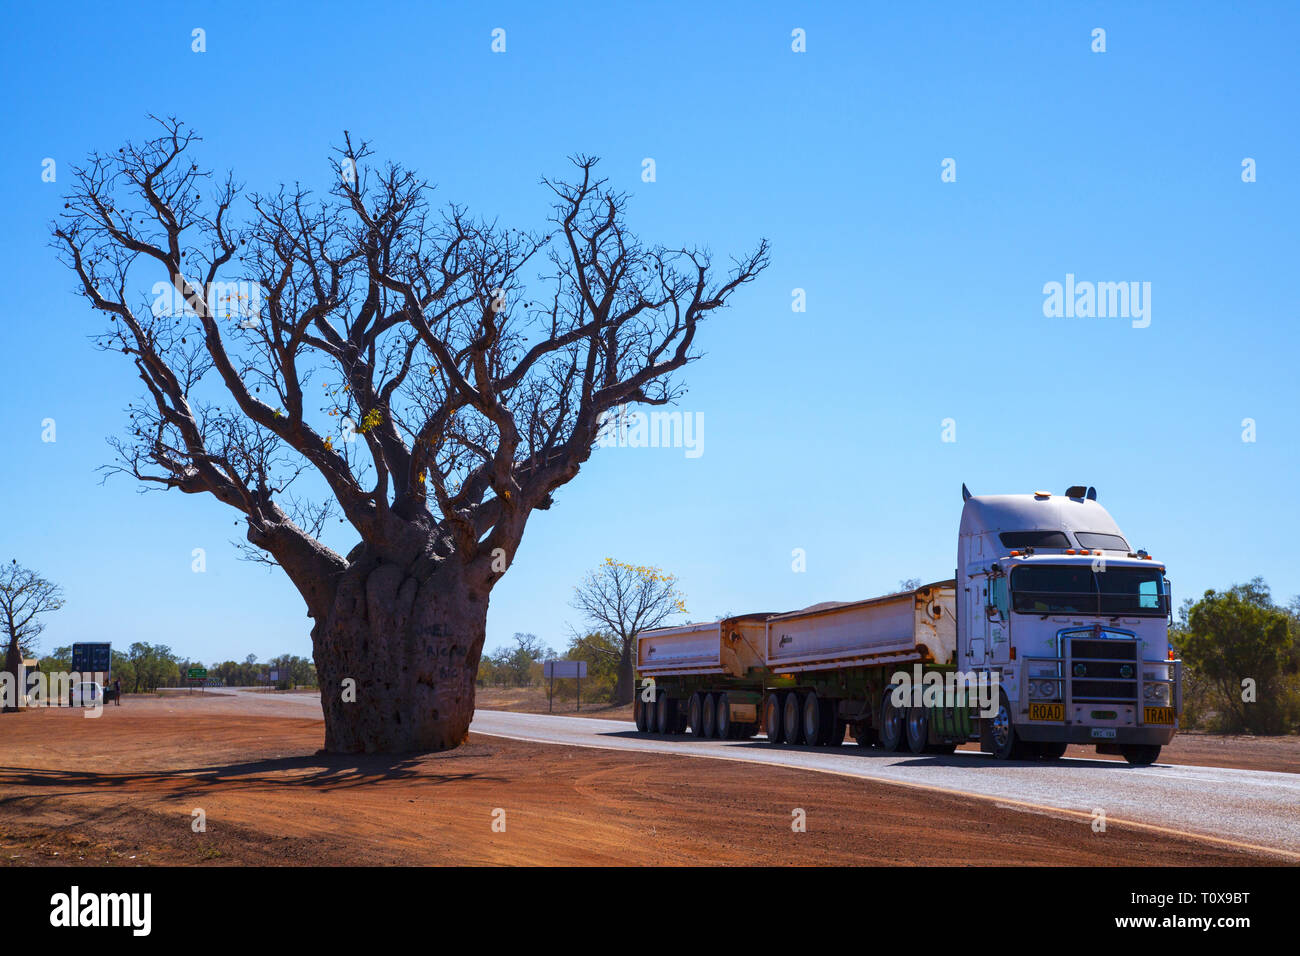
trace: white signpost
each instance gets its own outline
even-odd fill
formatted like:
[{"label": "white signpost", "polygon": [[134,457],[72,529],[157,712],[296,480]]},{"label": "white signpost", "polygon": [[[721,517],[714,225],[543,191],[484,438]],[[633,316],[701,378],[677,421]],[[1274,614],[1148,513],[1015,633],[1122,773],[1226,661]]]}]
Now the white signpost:
[{"label": "white signpost", "polygon": [[577,678],[577,710],[580,711],[581,679],[587,675],[587,663],[583,661],[573,661],[552,660],[544,662],[544,677],[549,680],[548,699],[548,713],[553,710],[553,692],[555,679]]}]

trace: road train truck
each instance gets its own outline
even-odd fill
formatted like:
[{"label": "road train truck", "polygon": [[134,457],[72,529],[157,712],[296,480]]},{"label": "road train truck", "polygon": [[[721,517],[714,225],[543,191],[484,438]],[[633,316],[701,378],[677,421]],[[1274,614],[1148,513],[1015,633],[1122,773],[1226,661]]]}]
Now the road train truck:
[{"label": "road train truck", "polygon": [[773,745],[839,746],[850,729],[858,745],[918,753],[948,753],[969,740],[1000,759],[1058,759],[1070,744],[1085,744],[1138,765],[1151,764],[1174,735],[1182,711],[1181,665],[1167,639],[1172,600],[1163,564],[1129,543],[1090,487],[1075,486],[1056,494],[971,495],[964,485],[954,578],[860,601],[829,602],[787,613],[761,612],[643,632],[638,636],[636,722],[641,733],[739,739],[763,733]]}]

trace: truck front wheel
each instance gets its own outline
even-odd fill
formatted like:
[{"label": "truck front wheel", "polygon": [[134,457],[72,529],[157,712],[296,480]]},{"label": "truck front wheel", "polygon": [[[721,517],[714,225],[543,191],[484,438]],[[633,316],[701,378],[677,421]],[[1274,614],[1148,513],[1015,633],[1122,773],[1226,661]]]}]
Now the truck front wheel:
[{"label": "truck front wheel", "polygon": [[1004,760],[1015,759],[1025,759],[1027,749],[1016,733],[1011,718],[1011,709],[1004,692],[1000,692],[998,712],[992,720],[990,729],[995,758]]},{"label": "truck front wheel", "polygon": [[1161,745],[1120,745],[1121,753],[1129,764],[1137,766],[1148,766],[1156,761],[1161,751]]},{"label": "truck front wheel", "polygon": [[886,687],[881,704],[881,713],[879,725],[879,744],[882,750],[889,752],[895,752],[899,750],[904,738],[904,726],[905,722],[904,711],[893,704],[892,697],[894,687]]}]

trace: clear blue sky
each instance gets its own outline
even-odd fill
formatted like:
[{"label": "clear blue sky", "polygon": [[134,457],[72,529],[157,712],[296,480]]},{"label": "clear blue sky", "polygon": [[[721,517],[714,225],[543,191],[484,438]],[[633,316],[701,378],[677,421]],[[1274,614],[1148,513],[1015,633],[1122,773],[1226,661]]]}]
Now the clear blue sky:
[{"label": "clear blue sky", "polygon": [[[0,62],[6,96],[0,240],[6,300],[0,335],[7,433],[0,448],[1,558],[15,557],[64,585],[69,604],[49,622],[44,648],[86,639],[163,642],[203,660],[311,652],[303,603],[281,574],[236,559],[234,513],[212,499],[153,493],[96,474],[139,386],[128,362],[90,346],[97,325],[46,242],[75,161],[151,133],[146,113],[175,114],[199,129],[201,160],[261,190],[292,181],[325,184],[329,151],[346,129],[439,183],[439,196],[524,228],[540,227],[549,207],[539,176],[563,173],[568,153],[597,153],[610,180],[632,192],[631,225],[653,241],[708,244],[722,260],[768,236],[774,265],[705,326],[682,409],[704,416],[704,454],[689,460],[680,449],[605,449],[532,521],[515,564],[491,597],[489,648],[524,630],[563,647],[572,586],[605,556],[661,566],[681,577],[692,618],[874,595],[911,576],[935,580],[952,574],[962,481],[978,492],[1024,492],[1092,483],[1132,542],[1167,562],[1177,599],[1263,574],[1281,600],[1299,592],[1297,333],[1300,198],[1296,44],[1300,23],[1294,4],[491,4],[261,4],[28,5],[7,10]],[[1043,286],[1070,273],[1082,280],[1151,282],[1151,325],[1140,330],[1124,319],[1043,317]],[[207,573],[191,573],[192,548],[207,548]],[[207,53],[190,52],[193,28],[206,29]],[[791,572],[791,549],[806,549],[807,572]],[[792,288],[806,289],[807,312],[791,312]],[[957,182],[941,183],[941,161],[956,159]],[[41,442],[42,419],[57,420],[57,442]],[[792,29],[806,30],[807,53],[791,52]],[[1243,158],[1256,160],[1258,182],[1242,183]],[[57,160],[57,182],[41,182],[44,158]],[[643,158],[656,160],[657,182],[641,182]],[[489,49],[495,27],[506,29],[506,53]],[[1090,51],[1095,27],[1106,29],[1106,53]],[[956,420],[956,442],[940,441],[943,419]],[[1257,441],[1242,442],[1242,419],[1256,420]]]}]

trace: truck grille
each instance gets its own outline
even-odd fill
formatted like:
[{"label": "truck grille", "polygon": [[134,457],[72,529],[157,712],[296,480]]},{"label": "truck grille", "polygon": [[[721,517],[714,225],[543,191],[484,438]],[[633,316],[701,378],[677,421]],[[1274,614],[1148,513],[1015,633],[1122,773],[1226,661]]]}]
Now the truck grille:
[{"label": "truck grille", "polygon": [[1112,639],[1097,639],[1093,637],[1071,637],[1069,650],[1071,691],[1072,701],[1079,703],[1136,703],[1136,682],[1138,663],[1136,640]]}]

